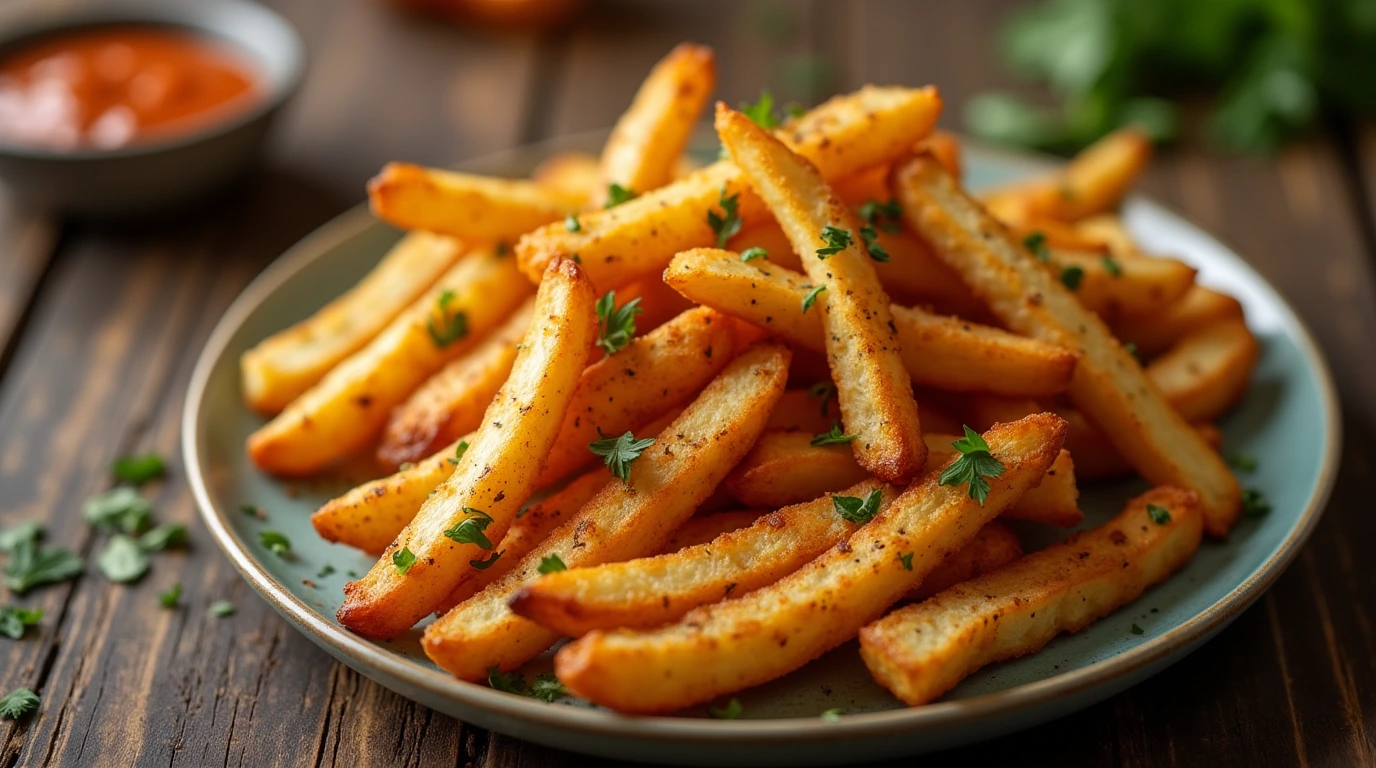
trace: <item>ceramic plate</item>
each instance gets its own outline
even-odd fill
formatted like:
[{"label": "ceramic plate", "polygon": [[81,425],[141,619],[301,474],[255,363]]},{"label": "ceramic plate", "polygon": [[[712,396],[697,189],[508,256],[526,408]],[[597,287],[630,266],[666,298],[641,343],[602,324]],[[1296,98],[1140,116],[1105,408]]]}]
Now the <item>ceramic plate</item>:
[{"label": "ceramic plate", "polygon": [[[238,391],[239,355],[264,337],[309,315],[362,277],[400,234],[359,208],[344,214],[296,245],[245,290],[216,328],[194,373],[183,421],[184,461],[206,525],[239,571],[289,622],[338,659],[390,689],[469,723],[555,747],[613,757],[663,763],[835,764],[922,752],[985,739],[1043,722],[1107,698],[1173,663],[1218,632],[1259,596],[1291,562],[1317,522],[1334,479],[1339,442],[1336,396],[1325,364],[1307,331],[1283,299],[1241,258],[1199,229],[1151,201],[1135,198],[1125,208],[1126,223],[1150,251],[1176,255],[1199,269],[1199,282],[1223,288],[1240,299],[1264,350],[1247,399],[1221,422],[1228,450],[1256,456],[1263,470],[1243,480],[1266,494],[1275,509],[1262,519],[1242,521],[1226,543],[1207,542],[1185,570],[1123,610],[1074,635],[1058,638],[1039,654],[983,669],[938,703],[906,709],[870,679],[852,642],[785,678],[740,694],[745,714],[739,721],[711,720],[702,708],[671,717],[624,717],[577,702],[546,703],[455,680],[432,665],[418,647],[418,630],[390,642],[374,643],[347,632],[334,619],[349,572],[365,573],[372,560],[345,547],[326,543],[315,535],[307,517],[319,504],[347,487],[341,480],[286,485],[258,473],[243,454],[244,439],[263,422],[244,407]],[[971,148],[965,161],[971,187],[1005,181],[1047,168],[1041,159]],[[578,137],[467,163],[463,170],[507,176],[523,176],[548,152],[572,148],[596,150],[601,137]],[[1125,482],[1085,493],[1086,527],[1116,514],[1123,500],[1145,486]],[[291,537],[296,557],[287,561],[261,547],[257,534],[268,526]],[[1041,545],[1062,534],[1026,528],[1028,544]],[[268,511],[267,523],[239,511],[247,503]],[[846,713],[836,722],[823,722],[818,714],[837,707]],[[528,674],[550,669],[548,655],[531,663]],[[332,575],[316,575],[329,564]]]}]

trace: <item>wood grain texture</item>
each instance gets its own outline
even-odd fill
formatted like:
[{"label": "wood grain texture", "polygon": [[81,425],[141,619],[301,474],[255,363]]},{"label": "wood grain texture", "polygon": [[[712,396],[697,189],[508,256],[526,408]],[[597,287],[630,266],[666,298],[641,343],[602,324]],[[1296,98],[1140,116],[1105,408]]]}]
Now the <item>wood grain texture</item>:
[{"label": "wood grain texture", "polygon": [[[81,498],[104,487],[107,460],[126,451],[154,450],[179,458],[178,421],[190,369],[217,317],[247,281],[291,243],[362,194],[362,182],[390,158],[440,164],[516,143],[612,125],[647,68],[682,38],[716,47],[722,98],[735,105],[770,87],[780,101],[814,102],[827,92],[868,82],[940,85],[948,104],[944,125],[957,128],[964,100],[984,87],[1019,88],[994,58],[993,33],[1009,2],[915,3],[899,0],[777,2],[590,2],[588,14],[543,36],[456,29],[394,13],[375,0],[272,0],[299,28],[312,50],[312,72],[275,137],[265,172],[203,210],[171,222],[106,231],[0,205],[0,526],[33,516],[47,520],[51,540],[89,554],[102,543],[79,518]],[[1309,547],[1264,599],[1191,657],[1112,700],[1028,732],[923,759],[924,764],[1155,765],[1367,765],[1376,763],[1376,575],[1363,548],[1376,537],[1370,500],[1376,496],[1376,359],[1366,353],[1376,316],[1372,273],[1376,129],[1364,128],[1339,141],[1324,133],[1270,161],[1210,155],[1193,140],[1162,156],[1149,173],[1146,190],[1234,246],[1283,291],[1312,329],[1331,360],[1346,402],[1343,468],[1332,502]],[[135,586],[110,585],[92,569],[77,583],[41,589],[17,602],[48,611],[40,627],[20,643],[0,639],[0,692],[28,684],[44,696],[39,714],[21,721],[0,720],[0,765],[361,765],[588,766],[609,764],[478,730],[390,693],[328,658],[253,595],[199,525],[175,458],[171,477],[155,490],[159,519],[191,524],[191,549],[157,556],[151,575]],[[186,590],[178,610],[162,610],[156,596],[179,579]],[[215,620],[204,609],[222,597],[236,602],[236,615]]]}]

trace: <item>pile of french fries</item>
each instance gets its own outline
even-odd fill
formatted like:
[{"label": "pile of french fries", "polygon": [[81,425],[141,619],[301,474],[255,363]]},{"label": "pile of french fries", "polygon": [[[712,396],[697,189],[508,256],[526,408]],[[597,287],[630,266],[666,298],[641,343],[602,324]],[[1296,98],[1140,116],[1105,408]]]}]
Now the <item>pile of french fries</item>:
[{"label": "pile of french fries", "polygon": [[[1219,455],[1214,421],[1243,396],[1260,350],[1234,298],[1195,284],[1191,266],[1141,250],[1115,212],[1150,157],[1148,140],[1129,129],[1107,137],[1054,174],[976,196],[962,188],[958,138],[932,130],[943,106],[936,88],[866,87],[787,118],[715,105],[722,160],[695,168],[683,151],[716,83],[711,49],[684,43],[654,67],[598,157],[558,154],[527,180],[498,179],[392,163],[368,187],[377,216],[410,231],[352,291],[242,357],[243,390],[249,405],[271,419],[248,440],[248,454],[265,473],[309,477],[360,451],[372,451],[388,474],[325,504],[312,518],[320,535],[378,556],[373,569],[348,585],[338,621],[361,636],[391,639],[433,613],[422,647],[435,662],[462,680],[481,681],[521,666],[568,636],[554,658],[557,677],[573,694],[623,713],[673,713],[779,677],[854,638],[873,677],[910,706],[933,701],[983,665],[1033,652],[1128,603],[1187,563],[1205,534],[1224,538],[1240,514],[1240,487]],[[1011,521],[1069,528],[1081,524],[1078,484],[1136,475],[1155,485],[1108,521],[1026,555]]]}]

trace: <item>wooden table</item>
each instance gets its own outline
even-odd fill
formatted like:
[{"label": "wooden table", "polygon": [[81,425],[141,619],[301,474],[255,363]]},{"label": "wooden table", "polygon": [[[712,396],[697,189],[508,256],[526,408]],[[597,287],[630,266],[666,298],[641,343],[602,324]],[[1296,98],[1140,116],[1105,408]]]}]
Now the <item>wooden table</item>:
[{"label": "wooden table", "polygon": [[[41,516],[54,540],[91,554],[93,536],[78,514],[82,498],[105,487],[107,462],[123,452],[153,450],[179,458],[178,423],[190,369],[216,319],[244,285],[287,246],[362,197],[364,181],[389,159],[438,164],[556,135],[611,125],[649,65],[682,38],[712,44],[719,54],[720,97],[736,104],[769,85],[782,100],[808,101],[867,82],[940,85],[948,105],[945,125],[958,127],[961,104],[978,89],[1014,85],[993,54],[998,3],[819,2],[748,5],[730,2],[593,3],[585,17],[542,36],[465,31],[401,16],[370,0],[272,0],[299,27],[311,50],[311,75],[277,131],[265,168],[235,193],[166,222],[113,228],[73,222],[6,202],[0,208],[0,525]],[[1372,765],[1376,757],[1376,572],[1360,548],[1376,539],[1372,466],[1376,451],[1376,358],[1371,353],[1376,320],[1371,261],[1376,252],[1376,132],[1339,123],[1270,160],[1208,154],[1194,141],[1162,154],[1145,189],[1237,248],[1294,303],[1327,352],[1345,399],[1343,463],[1333,500],[1311,543],[1278,584],[1219,637],[1178,665],[1110,701],[1038,729],[927,759],[926,764],[980,764],[995,760],[1072,765]],[[41,711],[21,722],[0,721],[0,766],[25,765],[601,765],[596,761],[484,732],[396,696],[325,656],[251,593],[197,522],[192,499],[175,469],[156,497],[160,518],[192,524],[190,552],[161,557],[149,577],[133,587],[111,585],[97,575],[35,592],[23,601],[48,612],[40,628],[19,643],[0,639],[0,692],[25,684],[42,693]],[[162,610],[156,596],[178,579],[187,589],[180,610]],[[231,619],[208,618],[205,607],[225,597],[239,606]]]}]

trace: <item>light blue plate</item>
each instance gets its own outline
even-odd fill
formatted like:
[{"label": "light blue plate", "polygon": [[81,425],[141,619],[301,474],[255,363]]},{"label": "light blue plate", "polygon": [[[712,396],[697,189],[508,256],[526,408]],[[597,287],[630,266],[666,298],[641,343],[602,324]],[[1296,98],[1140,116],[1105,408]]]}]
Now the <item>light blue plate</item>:
[{"label": "light blue plate", "polygon": [[[1338,466],[1338,404],[1325,362],[1291,308],[1244,261],[1208,235],[1154,203],[1134,198],[1125,208],[1126,223],[1150,251],[1175,255],[1200,269],[1199,281],[1239,297],[1264,350],[1248,398],[1221,423],[1228,449],[1257,456],[1262,470],[1243,481],[1265,493],[1275,508],[1266,518],[1243,521],[1226,543],[1207,542],[1184,571],[1118,613],[1073,636],[1060,637],[1038,654],[987,668],[970,677],[941,702],[908,710],[871,680],[851,643],[783,679],[743,693],[744,719],[713,721],[694,711],[679,717],[625,717],[577,703],[548,704],[456,680],[434,668],[419,649],[417,631],[391,642],[373,643],[345,631],[334,619],[349,571],[365,572],[372,561],[353,550],[321,541],[310,526],[309,512],[348,486],[339,481],[287,486],[257,472],[243,454],[244,439],[262,422],[241,404],[237,358],[257,341],[307,316],[361,278],[399,235],[360,208],[344,214],[295,246],[245,290],[216,328],[195,370],[182,424],[186,468],[206,524],[239,571],[284,617],[332,655],[388,688],[469,723],[556,747],[625,759],[682,764],[838,764],[922,752],[990,738],[1058,717],[1111,696],[1171,664],[1217,633],[1263,593],[1295,556],[1320,517]],[[972,187],[1008,180],[1047,168],[1043,160],[971,148],[965,161]],[[579,137],[468,163],[463,170],[509,176],[525,175],[548,152],[566,149],[596,150],[600,137]],[[1086,527],[1113,516],[1138,483],[1091,489],[1084,497]],[[269,527],[290,536],[297,558],[285,561],[258,544],[258,532]],[[819,713],[839,706],[847,714],[837,722],[822,722]],[[239,511],[247,503],[267,510],[267,523]],[[1028,528],[1036,546],[1058,536]],[[548,657],[532,662],[529,672],[548,671]],[[1146,633],[1131,634],[1133,622]],[[334,574],[317,575],[328,564]]]}]

